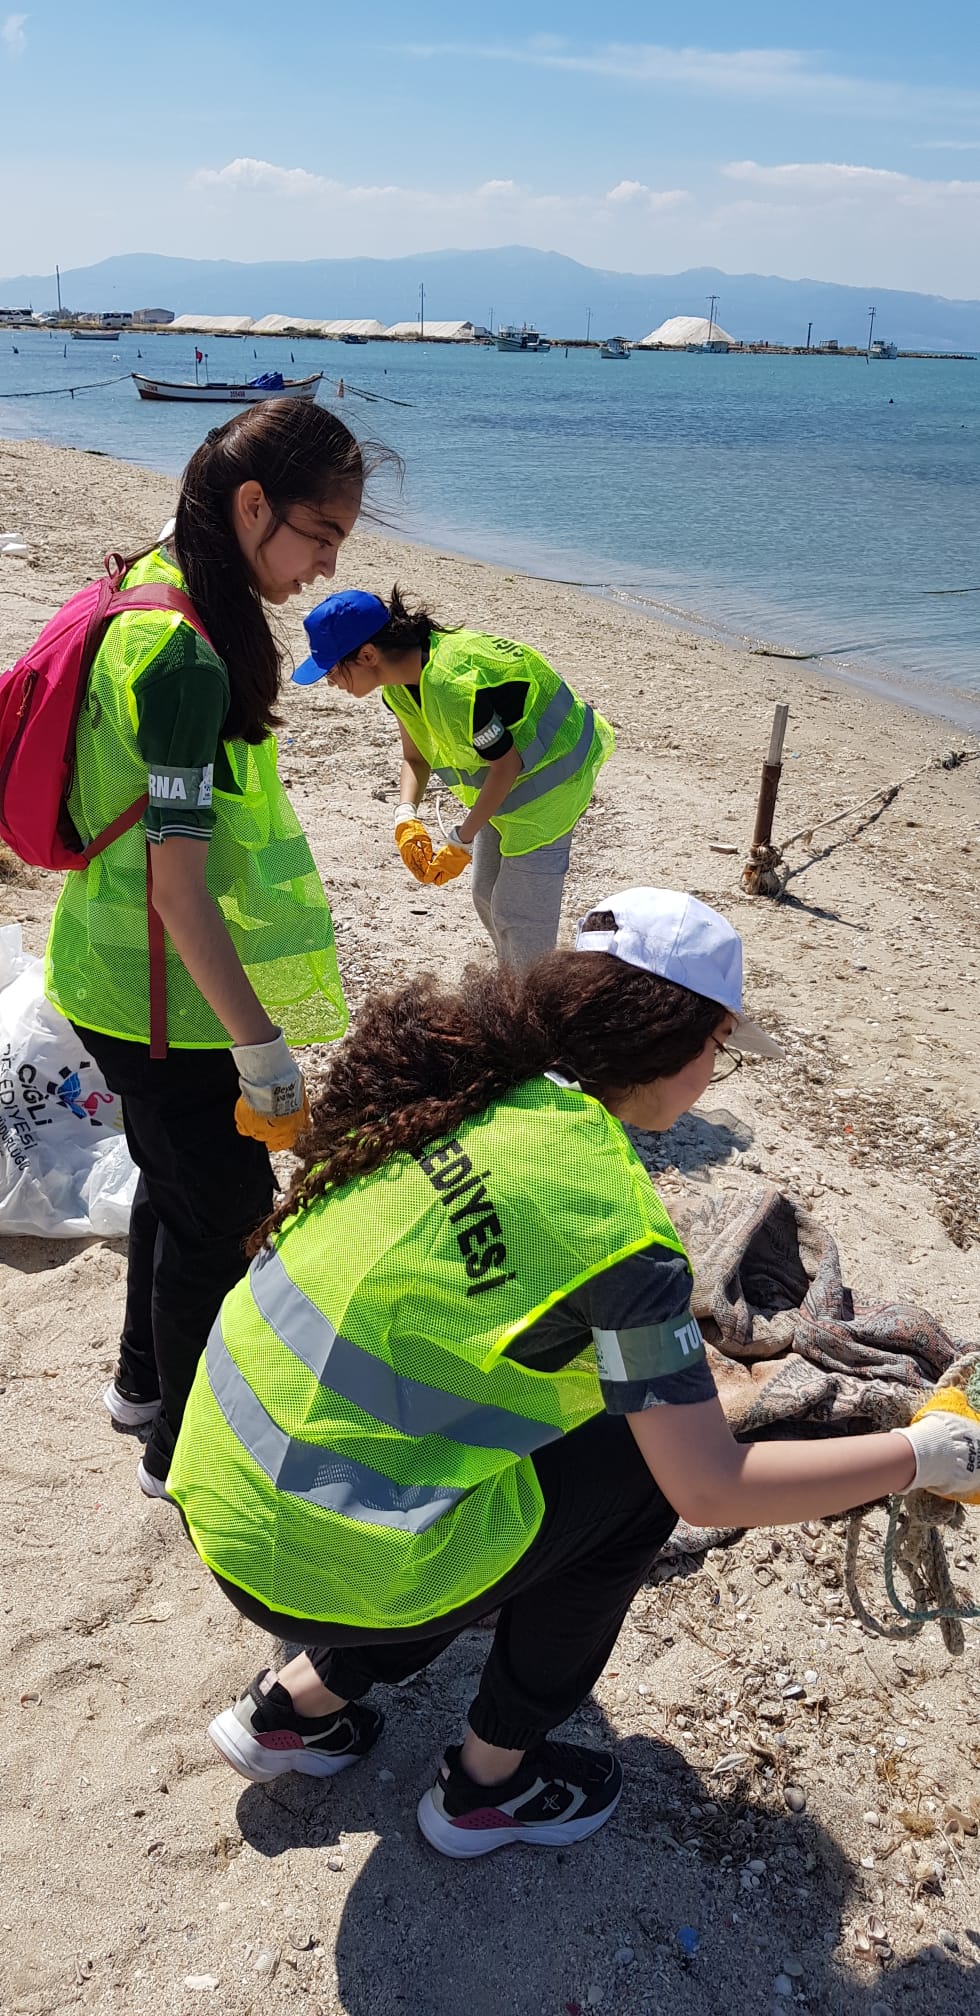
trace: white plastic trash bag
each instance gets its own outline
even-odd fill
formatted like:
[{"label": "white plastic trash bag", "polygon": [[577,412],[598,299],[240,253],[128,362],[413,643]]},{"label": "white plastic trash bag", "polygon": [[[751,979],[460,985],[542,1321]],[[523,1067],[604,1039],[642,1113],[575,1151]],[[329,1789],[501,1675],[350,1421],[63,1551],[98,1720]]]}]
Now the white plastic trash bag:
[{"label": "white plastic trash bag", "polygon": [[67,1238],[126,1235],[137,1176],[122,1130],[121,1107],[71,1027],[43,997],[43,962],[23,951],[20,924],[0,928],[0,1234],[28,1234]]}]

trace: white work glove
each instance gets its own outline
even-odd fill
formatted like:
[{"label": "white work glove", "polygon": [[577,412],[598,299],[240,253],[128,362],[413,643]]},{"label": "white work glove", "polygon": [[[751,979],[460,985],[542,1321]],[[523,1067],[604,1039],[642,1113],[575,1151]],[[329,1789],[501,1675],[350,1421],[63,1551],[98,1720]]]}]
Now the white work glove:
[{"label": "white work glove", "polygon": [[898,1430],[912,1446],[916,1463],[915,1475],[906,1490],[929,1490],[940,1496],[980,1503],[980,1420],[965,1404],[960,1393],[941,1389],[911,1425]]},{"label": "white work glove", "polygon": [[281,1032],[264,1044],[232,1046],[232,1054],[239,1076],[241,1095],[235,1107],[235,1123],[240,1134],[259,1141],[273,1151],[291,1148],[310,1120],[302,1073]]},{"label": "white work glove", "polygon": [[472,857],[473,849],[473,842],[468,843],[462,840],[459,833],[458,824],[454,824],[447,832],[444,828],[446,842],[451,846],[463,851],[468,855]]}]

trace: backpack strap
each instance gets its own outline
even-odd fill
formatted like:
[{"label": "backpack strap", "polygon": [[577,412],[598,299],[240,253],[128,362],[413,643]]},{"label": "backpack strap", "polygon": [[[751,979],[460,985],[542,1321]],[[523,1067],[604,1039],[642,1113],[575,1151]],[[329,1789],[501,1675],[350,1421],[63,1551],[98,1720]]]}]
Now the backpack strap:
[{"label": "backpack strap", "polygon": [[[97,620],[102,628],[117,615],[137,610],[174,612],[191,625],[213,651],[214,647],[189,598],[169,583],[147,584],[124,590],[117,585],[129,565],[120,554],[106,555],[108,595],[100,602]],[[167,1027],[165,937],[163,923],[152,901],[152,868],[150,845],[146,840],[146,900],[149,962],[150,1059],[165,1059],[167,1052]],[[98,835],[83,850],[88,863],[139,822],[148,804],[148,793],[143,793]]]}]

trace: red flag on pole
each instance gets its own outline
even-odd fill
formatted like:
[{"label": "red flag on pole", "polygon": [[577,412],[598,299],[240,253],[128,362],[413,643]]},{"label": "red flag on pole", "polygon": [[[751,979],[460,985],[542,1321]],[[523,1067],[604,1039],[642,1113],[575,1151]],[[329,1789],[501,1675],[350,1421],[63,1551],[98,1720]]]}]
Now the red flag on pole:
[{"label": "red flag on pole", "polygon": [[195,348],[195,360],[198,365],[203,361],[203,352],[199,349]]}]

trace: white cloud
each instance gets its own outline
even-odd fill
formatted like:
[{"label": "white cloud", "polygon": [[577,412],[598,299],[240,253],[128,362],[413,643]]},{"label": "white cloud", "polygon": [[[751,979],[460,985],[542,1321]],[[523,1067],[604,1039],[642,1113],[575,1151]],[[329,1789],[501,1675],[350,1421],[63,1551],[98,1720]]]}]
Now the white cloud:
[{"label": "white cloud", "polygon": [[643,183],[633,180],[623,180],[608,192],[605,201],[621,205],[634,204],[653,210],[664,210],[691,200],[689,192],[679,189],[655,190]]},{"label": "white cloud", "polygon": [[400,52],[420,60],[459,57],[469,62],[494,62],[611,79],[635,86],[664,87],[722,99],[812,105],[872,115],[896,116],[917,106],[923,109],[980,113],[980,93],[941,86],[919,86],[846,74],[824,67],[816,52],[792,48],[709,49],[704,47],[612,42],[576,50],[563,40],[536,37],[522,44],[454,43],[405,44]]},{"label": "white cloud", "polygon": [[23,13],[12,13],[7,16],[0,27],[0,41],[9,55],[15,58],[24,54],[27,44],[26,31],[27,15]]},{"label": "white cloud", "polygon": [[729,179],[756,187],[788,192],[791,196],[821,200],[860,197],[885,200],[891,203],[917,206],[964,199],[974,201],[980,199],[980,181],[930,180],[895,171],[845,163],[793,163],[768,165],[746,160],[728,163],[722,171]]},{"label": "white cloud", "polygon": [[580,216],[604,211],[608,205],[637,202],[649,210],[668,208],[689,200],[687,191],[675,189],[659,191],[638,182],[623,181],[605,195],[537,192],[509,178],[491,178],[472,188],[435,190],[405,185],[349,185],[298,167],[286,167],[250,157],[238,157],[218,169],[201,168],[191,177],[191,189],[233,197],[272,197],[307,203],[313,210],[350,205],[377,206],[390,213],[394,206],[419,209],[446,216],[511,209],[529,215],[538,212],[562,212]]}]

